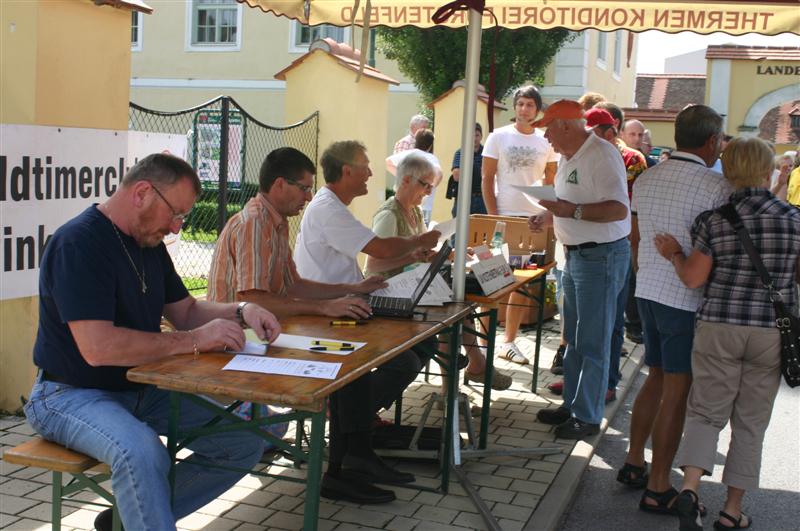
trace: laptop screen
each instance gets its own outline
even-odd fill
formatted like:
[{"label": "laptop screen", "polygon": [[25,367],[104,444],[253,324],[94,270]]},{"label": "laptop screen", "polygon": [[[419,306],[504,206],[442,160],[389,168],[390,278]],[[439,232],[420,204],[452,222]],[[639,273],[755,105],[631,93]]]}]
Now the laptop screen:
[{"label": "laptop screen", "polygon": [[418,304],[427,289],[442,266],[449,256],[452,249],[449,242],[445,241],[437,254],[432,261],[431,261],[427,270],[421,279],[414,292],[412,298],[414,306]]}]

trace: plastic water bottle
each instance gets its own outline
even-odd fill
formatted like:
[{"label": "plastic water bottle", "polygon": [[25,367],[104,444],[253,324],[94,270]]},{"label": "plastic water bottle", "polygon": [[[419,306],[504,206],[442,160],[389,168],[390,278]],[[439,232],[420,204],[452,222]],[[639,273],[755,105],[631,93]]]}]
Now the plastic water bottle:
[{"label": "plastic water bottle", "polygon": [[504,243],[504,239],[506,224],[502,221],[498,221],[495,226],[491,246],[498,249],[502,248]]}]

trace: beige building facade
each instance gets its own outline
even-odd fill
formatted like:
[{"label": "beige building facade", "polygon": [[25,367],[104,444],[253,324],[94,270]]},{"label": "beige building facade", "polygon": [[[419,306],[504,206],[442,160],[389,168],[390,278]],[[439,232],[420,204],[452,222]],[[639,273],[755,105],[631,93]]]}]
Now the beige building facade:
[{"label": "beige building facade", "polygon": [[638,107],[625,110],[628,117],[640,119],[652,131],[653,145],[674,148],[674,118],[685,105],[702,103],[711,106],[724,117],[725,132],[732,136],[757,136],[772,143],[777,153],[795,149],[800,141],[800,47],[755,47],[731,45],[712,45],[700,54],[694,52],[681,56],[674,62],[675,68],[684,68],[691,73],[641,74],[637,79],[636,99]]},{"label": "beige building facade", "polygon": [[[278,17],[230,0],[152,0],[154,15],[134,17],[132,36],[131,100],[143,106],[160,110],[175,110],[198,105],[221,94],[230,95],[255,118],[270,124],[286,124],[291,121],[286,114],[285,99],[286,83],[273,76],[305,53],[313,40],[329,37],[341,42],[361,43],[361,30],[328,26],[308,27],[283,17]],[[576,34],[576,38],[563,48],[546,72],[543,92],[546,102],[567,97],[575,99],[588,90],[599,92],[624,106],[632,106],[635,75],[627,60],[629,32],[622,30],[608,34],[590,30]],[[400,82],[389,89],[389,109],[386,153],[390,152],[394,142],[406,133],[409,118],[423,109],[425,105],[413,84],[400,73],[396,64],[375,53],[374,68]],[[330,90],[321,79],[318,84],[308,87],[308,97],[313,99],[315,91]],[[635,37],[630,64],[635,64]]]}]

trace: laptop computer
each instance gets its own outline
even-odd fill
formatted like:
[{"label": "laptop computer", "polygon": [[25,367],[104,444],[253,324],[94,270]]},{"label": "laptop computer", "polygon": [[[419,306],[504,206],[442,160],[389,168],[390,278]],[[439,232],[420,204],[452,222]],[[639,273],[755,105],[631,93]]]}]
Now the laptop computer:
[{"label": "laptop computer", "polygon": [[416,307],[426,291],[448,257],[452,249],[448,242],[444,242],[441,248],[429,265],[427,270],[420,280],[411,297],[394,297],[370,295],[368,301],[372,309],[373,315],[378,316],[385,316],[411,318]]}]

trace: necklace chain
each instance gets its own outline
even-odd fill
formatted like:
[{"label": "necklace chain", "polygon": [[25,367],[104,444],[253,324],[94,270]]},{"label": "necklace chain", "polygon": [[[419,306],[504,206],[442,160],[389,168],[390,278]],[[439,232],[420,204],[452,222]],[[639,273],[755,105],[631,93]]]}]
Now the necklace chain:
[{"label": "necklace chain", "polygon": [[133,270],[139,280],[140,280],[142,293],[147,293],[146,276],[146,270],[145,272],[144,261],[142,264],[142,270],[141,275],[139,272],[134,262],[130,253],[127,248],[122,239],[119,231],[114,223],[112,221],[112,226],[117,237],[130,263]]}]

